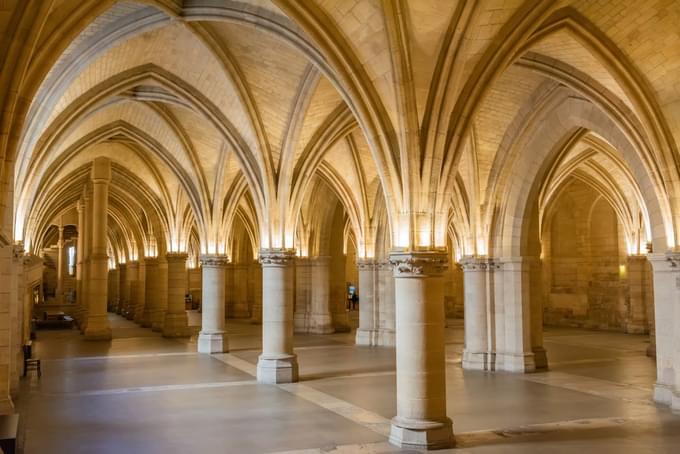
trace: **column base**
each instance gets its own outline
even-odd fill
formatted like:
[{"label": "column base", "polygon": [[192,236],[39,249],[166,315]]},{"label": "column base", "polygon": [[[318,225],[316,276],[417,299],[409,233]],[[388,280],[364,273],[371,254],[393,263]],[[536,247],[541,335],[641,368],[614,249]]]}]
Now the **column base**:
[{"label": "column base", "polygon": [[152,315],[150,311],[145,311],[142,315],[141,319],[140,320],[140,325],[145,328],[151,328],[152,324],[151,319],[152,319]]},{"label": "column base", "polygon": [[109,324],[107,315],[100,315],[98,316],[89,316],[87,320],[83,334],[84,334],[85,340],[111,340],[112,336],[112,332]]},{"label": "column base", "polygon": [[377,346],[396,347],[396,335],[395,331],[387,329],[379,329],[378,332],[378,341]]},{"label": "column base", "polygon": [[535,370],[548,370],[548,361],[547,354],[546,350],[542,347],[537,347],[533,349],[534,361]]},{"label": "column base", "polygon": [[495,362],[495,371],[503,371],[517,373],[526,373],[535,372],[536,367],[533,353],[525,353],[521,354],[509,353],[496,353]]},{"label": "column base", "polygon": [[379,330],[366,329],[358,328],[356,332],[355,341],[355,345],[370,346],[379,346]]},{"label": "column base", "polygon": [[[653,398],[655,402],[670,406],[673,404],[674,394],[671,386],[659,383],[654,384],[654,391]],[[675,400],[677,401],[677,396]]]},{"label": "column base", "polygon": [[228,340],[226,334],[223,332],[218,332],[208,333],[200,332],[198,339],[198,352],[201,353],[211,354],[216,353],[224,353],[228,352]]},{"label": "column base", "polygon": [[309,328],[308,332],[314,334],[327,334],[334,333],[335,329],[330,315],[320,314],[312,314],[309,321]]},{"label": "column base", "polygon": [[428,421],[408,420],[396,417],[392,419],[389,441],[393,445],[403,448],[433,450],[451,448],[455,446],[455,439],[453,433],[451,420],[447,418],[445,421]]},{"label": "column base", "polygon": [[263,354],[259,356],[257,367],[257,382],[265,384],[271,384],[292,383],[298,381],[298,370],[297,355],[266,356]]},{"label": "column base", "polygon": [[475,352],[464,350],[462,357],[462,368],[466,370],[470,370],[485,371],[491,369],[491,365],[489,362],[489,356],[487,352]]},{"label": "column base", "polygon": [[159,311],[155,313],[152,313],[151,320],[151,327],[152,331],[157,332],[161,332],[163,331],[163,327],[165,316],[164,311]]},{"label": "column base", "polygon": [[179,337],[189,337],[188,322],[188,318],[186,312],[181,313],[177,314],[166,313],[164,319],[162,330],[163,336],[172,338]]}]

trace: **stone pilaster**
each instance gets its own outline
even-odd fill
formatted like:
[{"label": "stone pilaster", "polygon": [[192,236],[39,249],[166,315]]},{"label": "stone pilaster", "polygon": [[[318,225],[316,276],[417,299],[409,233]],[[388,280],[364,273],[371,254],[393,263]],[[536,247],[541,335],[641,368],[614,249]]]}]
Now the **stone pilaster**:
[{"label": "stone pilaster", "polygon": [[164,337],[185,337],[189,335],[188,326],[188,319],[185,307],[185,299],[187,279],[186,276],[186,263],[188,256],[186,253],[167,253],[166,257],[168,269],[168,290],[167,309],[165,313],[162,333]]},{"label": "stone pilaster", "polygon": [[143,317],[146,295],[146,267],[144,261],[138,261],[138,276],[136,288],[136,302],[132,311],[125,316],[130,320],[132,320],[136,323],[141,324]]},{"label": "stone pilaster", "polygon": [[111,339],[111,333],[107,313],[107,294],[108,260],[106,245],[108,206],[108,197],[109,183],[111,179],[111,168],[109,158],[95,158],[92,169],[93,194],[92,227],[92,251],[90,259],[91,264],[90,289],[90,301],[85,332],[85,338],[91,340],[104,340]]},{"label": "stone pilaster", "polygon": [[227,256],[220,255],[205,255],[200,257],[202,270],[202,325],[198,340],[198,353],[217,353],[228,352],[228,340],[225,328],[225,290],[226,268],[229,261]]},{"label": "stone pilaster", "polygon": [[84,303],[83,290],[83,272],[84,250],[85,226],[85,211],[84,200],[80,199],[77,203],[78,224],[77,228],[78,232],[76,250],[76,307],[74,311],[74,316],[77,324],[80,324],[82,315],[82,311]]},{"label": "stone pilaster", "polygon": [[64,243],[65,245],[64,236],[64,228],[61,224],[58,228],[57,257],[57,277],[56,298],[58,302],[62,303],[64,300],[64,283],[66,267],[65,258]]},{"label": "stone pilaster", "polygon": [[378,283],[376,282],[378,277],[377,270],[376,261],[371,258],[357,259],[358,279],[359,313],[359,326],[356,332],[355,343],[359,345],[373,346],[378,345],[379,325],[379,297],[376,293]]},{"label": "stone pilaster", "polygon": [[392,420],[389,442],[401,447],[416,449],[439,449],[452,447],[455,443],[451,421],[446,414],[445,339],[445,319],[442,275],[448,262],[446,253],[437,251],[395,252],[390,255],[390,261],[394,267],[396,310],[397,401],[397,414]]},{"label": "stone pilaster", "polygon": [[298,370],[297,357],[293,351],[293,263],[296,251],[287,249],[262,249],[259,256],[263,271],[263,351],[259,358],[257,366],[257,380],[262,383],[289,383],[298,381]]}]

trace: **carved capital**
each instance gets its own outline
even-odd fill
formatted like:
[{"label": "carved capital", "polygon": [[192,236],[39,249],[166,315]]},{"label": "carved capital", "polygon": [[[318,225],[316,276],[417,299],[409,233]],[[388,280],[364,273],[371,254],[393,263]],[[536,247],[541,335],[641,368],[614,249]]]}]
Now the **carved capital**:
[{"label": "carved capital", "polygon": [[480,257],[468,256],[461,259],[460,264],[464,272],[484,271],[498,269],[500,268],[500,264],[495,261],[494,258],[486,257]]},{"label": "carved capital", "polygon": [[394,278],[411,277],[424,277],[441,275],[448,268],[448,258],[446,252],[434,251],[411,251],[409,252],[394,252],[390,254],[389,261],[393,266]]},{"label": "carved capital", "polygon": [[292,264],[296,256],[294,249],[271,248],[272,249],[261,249],[259,252],[259,261],[264,266],[288,266]]},{"label": "carved capital", "polygon": [[377,263],[375,259],[371,258],[358,258],[356,263],[358,271],[368,271],[377,269]]},{"label": "carved capital", "polygon": [[666,261],[669,262],[669,263],[672,268],[676,268],[680,267],[680,253],[678,252],[670,252],[666,253]]},{"label": "carved capital", "polygon": [[209,254],[201,255],[199,259],[202,267],[209,267],[213,268],[226,267],[229,262],[229,257],[225,255]]},{"label": "carved capital", "polygon": [[185,252],[169,252],[165,254],[165,257],[167,262],[179,262],[184,261],[185,263],[188,258],[188,254]]}]

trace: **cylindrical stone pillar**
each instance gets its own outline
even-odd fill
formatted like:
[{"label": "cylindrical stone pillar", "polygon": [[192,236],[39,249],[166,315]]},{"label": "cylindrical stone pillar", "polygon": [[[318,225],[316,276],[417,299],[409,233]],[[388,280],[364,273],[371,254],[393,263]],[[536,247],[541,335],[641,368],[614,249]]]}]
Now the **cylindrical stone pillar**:
[{"label": "cylindrical stone pillar", "polygon": [[188,326],[188,319],[185,306],[185,299],[187,283],[186,271],[187,253],[167,253],[166,257],[168,269],[168,290],[167,309],[165,313],[163,327],[163,337],[185,337],[189,335]]},{"label": "cylindrical stone pillar", "polygon": [[228,257],[220,255],[201,255],[202,277],[202,325],[198,340],[198,353],[220,353],[228,351],[228,339],[225,332],[225,290],[226,268],[228,261]]},{"label": "cylindrical stone pillar", "polygon": [[118,309],[119,306],[121,308],[127,304],[129,293],[128,268],[126,263],[118,263],[119,275],[119,282],[118,303],[116,313],[122,313]]},{"label": "cylindrical stone pillar", "polygon": [[375,260],[371,258],[357,259],[358,281],[359,311],[359,326],[356,333],[356,337],[355,341],[357,345],[364,345],[371,346],[378,345],[378,340],[379,306],[375,296],[377,272]]},{"label": "cylindrical stone pillar", "polygon": [[111,329],[108,322],[107,307],[108,259],[106,245],[108,206],[108,191],[111,178],[111,167],[109,158],[98,157],[94,160],[92,170],[93,193],[92,240],[90,291],[91,296],[85,333],[86,339],[96,340],[111,339]]},{"label": "cylindrical stone pillar", "polygon": [[294,289],[294,333],[308,333],[311,313],[311,259],[307,257],[296,257],[294,261],[294,278],[295,282]]},{"label": "cylindrical stone pillar", "polygon": [[127,279],[126,289],[127,295],[127,301],[123,306],[121,312],[122,315],[129,320],[133,319],[135,315],[135,307],[137,304],[137,289],[139,278],[139,262],[136,260],[132,260],[127,263],[126,275]]},{"label": "cylindrical stone pillar", "polygon": [[472,370],[487,370],[489,366],[488,326],[487,321],[487,297],[488,275],[490,262],[487,258],[473,257],[466,257],[461,262],[464,274],[464,334],[465,344],[462,359],[462,368]]},{"label": "cylindrical stone pillar", "polygon": [[401,447],[420,449],[437,449],[453,447],[454,442],[451,420],[446,415],[445,338],[445,318],[442,275],[447,265],[447,253],[435,251],[417,252],[394,252],[389,256],[394,268],[396,308],[397,415],[392,419],[390,442]]},{"label": "cylindrical stone pillar", "polygon": [[168,266],[166,258],[159,258],[158,262],[156,287],[154,309],[152,313],[152,330],[158,332],[162,332],[165,319],[165,312],[167,311],[168,303]]},{"label": "cylindrical stone pillar", "polygon": [[145,304],[141,320],[141,326],[150,328],[152,325],[153,315],[156,309],[158,302],[157,288],[158,286],[158,259],[155,257],[147,257],[144,259],[145,265]]},{"label": "cylindrical stone pillar", "polygon": [[262,324],[262,269],[260,265],[257,261],[253,261],[250,266],[250,273],[252,297],[251,324]]},{"label": "cylindrical stone pillar", "polygon": [[331,257],[327,256],[318,256],[311,259],[311,310],[309,322],[309,332],[319,334],[329,334],[335,331],[330,308],[330,263]]},{"label": "cylindrical stone pillar", "polygon": [[126,316],[126,318],[135,322],[141,324],[145,303],[145,265],[143,261],[138,261],[138,268],[136,286],[136,295],[134,307],[132,307],[130,312]]},{"label": "cylindrical stone pillar", "polygon": [[295,251],[287,249],[262,249],[259,256],[263,271],[263,351],[259,358],[257,368],[257,378],[258,382],[271,384],[296,382],[298,378],[298,370],[297,357],[293,352],[293,261],[295,257]]},{"label": "cylindrical stone pillar", "polygon": [[626,273],[629,286],[629,308],[625,324],[625,329],[626,333],[635,334],[643,334],[649,332],[648,312],[646,303],[648,298],[646,294],[648,289],[647,280],[648,262],[646,256],[642,255],[632,255],[627,257],[626,268]]}]

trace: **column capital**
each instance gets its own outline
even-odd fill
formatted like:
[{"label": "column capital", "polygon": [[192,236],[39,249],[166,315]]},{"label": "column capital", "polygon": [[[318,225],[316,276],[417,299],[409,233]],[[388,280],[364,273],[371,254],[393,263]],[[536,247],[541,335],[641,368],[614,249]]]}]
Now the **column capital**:
[{"label": "column capital", "polygon": [[390,253],[389,260],[393,266],[394,278],[409,277],[423,277],[440,275],[448,268],[448,257],[446,252],[442,251],[395,251]]},{"label": "column capital", "polygon": [[144,262],[145,266],[153,266],[158,264],[158,257],[154,257],[148,256],[150,257],[144,257]]},{"label": "column capital", "polygon": [[459,262],[464,272],[477,271],[485,271],[494,269],[498,269],[500,266],[496,259],[492,257],[469,256],[465,256]]},{"label": "column capital", "polygon": [[229,262],[229,257],[225,255],[213,254],[200,255],[199,259],[202,267],[209,267],[214,268],[225,267]]},{"label": "column capital", "polygon": [[295,249],[272,248],[268,249],[261,249],[258,254],[260,263],[264,266],[287,266],[292,264],[296,256],[296,252]]},{"label": "column capital", "polygon": [[133,267],[140,265],[138,260],[128,260],[127,263],[128,266]]},{"label": "column capital", "polygon": [[169,252],[165,254],[166,261],[170,262],[173,261],[173,262],[186,261],[188,258],[188,254],[185,252]]},{"label": "column capital", "polygon": [[376,269],[377,265],[377,262],[375,258],[357,258],[356,265],[359,271],[365,271],[372,270]]}]

